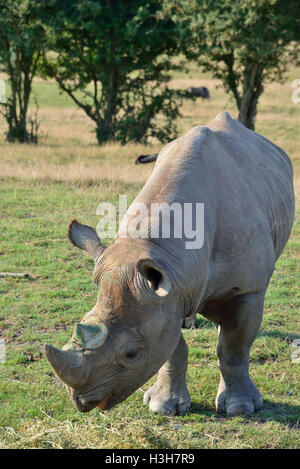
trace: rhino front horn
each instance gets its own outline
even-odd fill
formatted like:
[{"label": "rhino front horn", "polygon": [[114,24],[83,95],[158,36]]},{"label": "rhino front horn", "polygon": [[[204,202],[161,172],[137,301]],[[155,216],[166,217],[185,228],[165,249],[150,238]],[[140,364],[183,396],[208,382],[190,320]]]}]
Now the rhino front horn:
[{"label": "rhino front horn", "polygon": [[84,357],[83,352],[75,350],[61,350],[48,344],[44,344],[45,352],[48,361],[53,368],[55,372],[62,381],[69,386],[74,387],[80,386],[84,384],[87,378],[87,374],[88,372],[87,367],[84,366]]}]

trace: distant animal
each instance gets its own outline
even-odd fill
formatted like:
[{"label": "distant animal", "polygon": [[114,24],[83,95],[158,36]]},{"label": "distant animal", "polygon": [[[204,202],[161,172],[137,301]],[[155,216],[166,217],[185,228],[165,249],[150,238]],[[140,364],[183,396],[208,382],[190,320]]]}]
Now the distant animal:
[{"label": "distant animal", "polygon": [[[45,350],[48,360],[61,380],[66,384],[70,396],[79,411],[87,412],[96,407],[108,410],[124,400],[158,372],[157,382],[145,392],[144,401],[152,411],[167,415],[188,413],[191,401],[186,382],[188,349],[181,331],[182,320],[198,313],[219,325],[217,353],[221,375],[216,401],[217,412],[232,416],[241,414],[248,415],[263,407],[263,398],[249,376],[249,360],[250,348],[258,332],[263,314],[265,294],[277,261],[287,243],[294,219],[293,172],[291,162],[283,150],[262,136],[249,129],[223,111],[207,125],[194,127],[180,138],[169,143],[160,152],[154,169],[146,184],[128,210],[125,220],[112,245],[105,247],[93,228],[72,220],[69,226],[69,238],[74,245],[90,254],[95,262],[94,281],[100,286],[96,305],[77,323],[71,340],[61,350],[46,343]],[[164,224],[160,214],[153,215],[151,207],[196,207],[199,202],[204,209],[203,244],[197,248],[185,228],[178,237],[178,223],[168,224],[170,236],[161,235]],[[144,237],[128,233],[139,210],[139,224],[151,228]],[[197,228],[197,210],[179,212]],[[152,237],[152,226],[158,235]]]},{"label": "distant animal", "polygon": [[141,155],[136,158],[135,163],[136,164],[143,164],[153,162],[157,160],[158,154],[148,154],[146,155]]},{"label": "distant animal", "polygon": [[204,99],[210,99],[210,94],[208,88],[203,86],[199,86],[201,87],[189,87],[187,91],[192,95],[196,97],[200,97]]}]

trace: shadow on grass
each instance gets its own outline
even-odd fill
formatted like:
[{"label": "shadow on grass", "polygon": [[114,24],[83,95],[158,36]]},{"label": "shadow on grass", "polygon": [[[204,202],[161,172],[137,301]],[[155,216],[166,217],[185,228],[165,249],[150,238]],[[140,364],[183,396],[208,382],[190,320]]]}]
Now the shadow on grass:
[{"label": "shadow on grass", "polygon": [[[300,424],[299,420],[300,412],[300,406],[296,405],[282,404],[278,404],[271,401],[266,400],[264,403],[264,408],[259,411],[256,411],[251,417],[245,416],[239,416],[244,419],[254,421],[258,423],[264,423],[267,421],[271,421],[288,424],[291,427],[296,428],[300,430]],[[202,407],[196,402],[191,402],[191,408],[190,415],[195,414],[205,417],[223,418],[229,419],[234,417],[227,417],[225,413],[219,414],[211,409],[206,409]]]},{"label": "shadow on grass", "polygon": [[192,401],[191,404],[190,415],[195,414],[206,417],[219,417],[220,415],[216,413],[217,412],[210,408],[206,408],[194,401]]},{"label": "shadow on grass", "polygon": [[285,341],[289,342],[287,343],[291,343],[294,341],[292,340],[299,339],[300,337],[300,335],[298,334],[290,334],[274,330],[275,331],[262,331],[258,333],[257,337],[268,337],[278,339]]},{"label": "shadow on grass", "polygon": [[278,404],[274,402],[265,400],[263,409],[257,412],[256,411],[250,419],[256,421],[259,423],[263,423],[266,421],[273,421],[288,424],[291,426],[297,426],[300,430],[299,422],[300,410],[300,406],[296,405],[284,404]]}]

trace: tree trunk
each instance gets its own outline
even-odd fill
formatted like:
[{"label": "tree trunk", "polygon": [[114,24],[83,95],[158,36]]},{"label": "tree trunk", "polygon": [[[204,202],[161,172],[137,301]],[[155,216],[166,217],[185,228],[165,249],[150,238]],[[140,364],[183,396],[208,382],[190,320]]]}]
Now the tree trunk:
[{"label": "tree trunk", "polygon": [[238,120],[244,124],[248,128],[255,131],[255,119],[257,112],[257,108],[258,100],[263,91],[262,79],[263,65],[255,63],[257,64],[250,63],[245,68],[243,79],[243,91],[241,100],[239,110]]},{"label": "tree trunk", "polygon": [[18,54],[14,73],[10,74],[10,80],[12,92],[12,97],[6,106],[6,117],[9,127],[7,136],[7,140],[12,142],[17,141],[21,143],[29,143],[33,142],[36,143],[37,139],[33,122],[31,122],[33,128],[31,132],[28,131],[27,124],[27,117],[32,81],[29,72],[31,61],[29,64],[29,68],[23,63]]},{"label": "tree trunk", "polygon": [[106,90],[106,107],[104,119],[103,132],[103,136],[107,141],[114,140],[114,121],[116,110],[116,87],[115,74],[114,65],[111,65],[108,82]]},{"label": "tree trunk", "polygon": [[[102,94],[104,95],[105,103],[105,108],[103,117],[97,125],[96,133],[98,142],[100,145],[107,142],[115,140],[115,121],[117,110],[117,93],[118,91],[117,74],[113,60],[114,45],[112,41],[111,50],[111,57],[109,67],[109,74],[106,80],[102,82]],[[113,38],[113,31],[112,36]]]},{"label": "tree trunk", "polygon": [[243,96],[242,98],[240,110],[239,111],[238,120],[242,123],[248,128],[252,130],[255,130],[255,119],[257,111],[257,99],[254,99],[251,95],[250,98],[247,96]]}]

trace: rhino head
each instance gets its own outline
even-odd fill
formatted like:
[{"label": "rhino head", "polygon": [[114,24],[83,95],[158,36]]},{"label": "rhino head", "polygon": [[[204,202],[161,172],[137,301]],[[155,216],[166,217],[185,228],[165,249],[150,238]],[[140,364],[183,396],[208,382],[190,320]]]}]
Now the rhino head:
[{"label": "rhino head", "polygon": [[95,261],[94,280],[100,286],[96,305],[75,327],[71,340],[60,350],[46,343],[45,348],[46,356],[58,376],[65,384],[72,400],[80,412],[88,412],[97,406],[101,409],[109,409],[126,398],[153,376],[172,354],[180,340],[182,316],[174,291],[170,275],[162,265],[155,260],[143,240],[117,239],[113,245],[105,249],[94,229],[73,220],[69,227],[69,237],[72,243],[92,255]]}]

